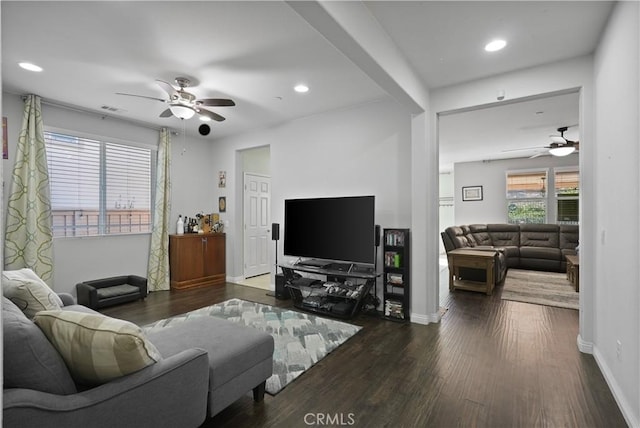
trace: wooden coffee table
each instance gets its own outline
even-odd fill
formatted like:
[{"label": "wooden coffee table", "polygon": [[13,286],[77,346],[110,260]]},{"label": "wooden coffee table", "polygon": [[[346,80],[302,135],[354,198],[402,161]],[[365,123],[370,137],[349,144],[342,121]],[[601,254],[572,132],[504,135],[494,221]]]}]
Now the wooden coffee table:
[{"label": "wooden coffee table", "polygon": [[579,257],[576,255],[566,255],[567,265],[567,279],[570,281],[576,292],[579,292]]},{"label": "wooden coffee table", "polygon": [[[485,292],[487,295],[491,295],[495,284],[494,277],[496,251],[484,250],[462,249],[456,249],[448,252],[449,276],[449,290],[454,291],[458,289],[473,291]],[[460,279],[460,268],[470,268],[484,270],[486,274],[486,282],[473,281]]]}]

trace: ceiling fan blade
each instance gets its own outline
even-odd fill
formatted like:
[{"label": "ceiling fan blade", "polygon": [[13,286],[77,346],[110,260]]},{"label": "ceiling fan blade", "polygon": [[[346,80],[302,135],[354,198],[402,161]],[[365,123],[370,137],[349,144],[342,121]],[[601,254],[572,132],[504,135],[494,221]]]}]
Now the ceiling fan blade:
[{"label": "ceiling fan blade", "polygon": [[211,98],[209,99],[205,99],[197,100],[197,103],[204,106],[219,106],[217,107],[226,106],[234,106],[236,105],[234,101],[230,99],[221,99]]},{"label": "ceiling fan blade", "polygon": [[156,78],[156,83],[170,96],[171,100],[174,100],[178,98],[178,92],[172,85],[167,82],[157,79]]},{"label": "ceiling fan blade", "polygon": [[538,146],[534,147],[530,147],[524,148],[512,149],[502,150],[502,152],[508,152],[521,151],[537,149],[543,148],[545,148],[541,146]]},{"label": "ceiling fan blade", "polygon": [[225,120],[226,119],[222,116],[218,114],[208,110],[202,108],[197,106],[196,109],[197,113],[201,114],[200,115],[208,117],[213,120],[220,122]]},{"label": "ceiling fan blade", "polygon": [[529,159],[533,159],[544,155],[546,154],[545,152],[542,152],[535,154],[529,157]]},{"label": "ceiling fan blade", "polygon": [[155,100],[163,102],[168,102],[164,99],[159,98],[155,97],[152,97],[134,94],[122,93],[116,93],[117,95],[121,95],[128,96],[137,97]]},{"label": "ceiling fan blade", "polygon": [[173,114],[170,109],[166,109],[158,116],[161,117],[169,117],[173,116]]}]

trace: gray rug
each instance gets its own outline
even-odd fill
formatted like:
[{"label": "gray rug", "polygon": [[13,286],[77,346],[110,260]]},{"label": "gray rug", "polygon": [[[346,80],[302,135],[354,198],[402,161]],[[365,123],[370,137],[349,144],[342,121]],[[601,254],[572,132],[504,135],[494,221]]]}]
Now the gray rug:
[{"label": "gray rug", "polygon": [[549,306],[573,309],[579,310],[579,294],[575,291],[566,278],[566,273],[544,272],[513,269],[509,269],[505,280],[501,298],[507,300],[523,302]]},{"label": "gray rug", "polygon": [[145,326],[144,329],[163,327],[195,317],[210,316],[221,318],[270,333],[275,340],[273,375],[266,381],[266,392],[274,395],[331,352],[359,331],[361,327],[342,322],[305,313],[237,299],[231,299],[224,302],[196,310]]}]

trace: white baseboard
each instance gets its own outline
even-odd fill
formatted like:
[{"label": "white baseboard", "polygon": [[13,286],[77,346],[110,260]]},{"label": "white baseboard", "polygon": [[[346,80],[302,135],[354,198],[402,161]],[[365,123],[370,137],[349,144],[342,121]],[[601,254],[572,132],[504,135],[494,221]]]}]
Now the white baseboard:
[{"label": "white baseboard", "polygon": [[227,276],[226,278],[226,282],[238,283],[239,282],[244,280],[244,276],[234,277]]},{"label": "white baseboard", "polygon": [[630,406],[624,394],[608,366],[604,358],[596,346],[592,346],[593,354],[595,360],[613,395],[615,400],[619,407],[629,427],[636,428],[640,428],[640,422],[634,415],[633,406]]},{"label": "white baseboard", "polygon": [[577,345],[580,352],[589,354],[593,354],[593,344],[592,342],[584,341],[581,336],[582,335],[578,335],[577,338]]},{"label": "white baseboard", "polygon": [[432,323],[436,323],[440,322],[441,317],[439,312],[427,315],[421,314],[411,313],[411,322],[417,324],[426,325]]}]

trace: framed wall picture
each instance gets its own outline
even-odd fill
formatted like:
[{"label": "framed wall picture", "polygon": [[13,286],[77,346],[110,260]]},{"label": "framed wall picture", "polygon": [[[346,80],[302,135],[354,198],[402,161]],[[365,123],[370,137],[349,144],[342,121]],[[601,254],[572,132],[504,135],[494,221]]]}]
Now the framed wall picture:
[{"label": "framed wall picture", "polygon": [[223,213],[226,212],[226,197],[219,197],[219,212]]},{"label": "framed wall picture", "polygon": [[226,186],[226,171],[219,171],[219,176],[218,187],[221,188],[225,188]]},{"label": "framed wall picture", "polygon": [[462,201],[483,201],[483,186],[469,186],[467,187],[462,187]]}]

